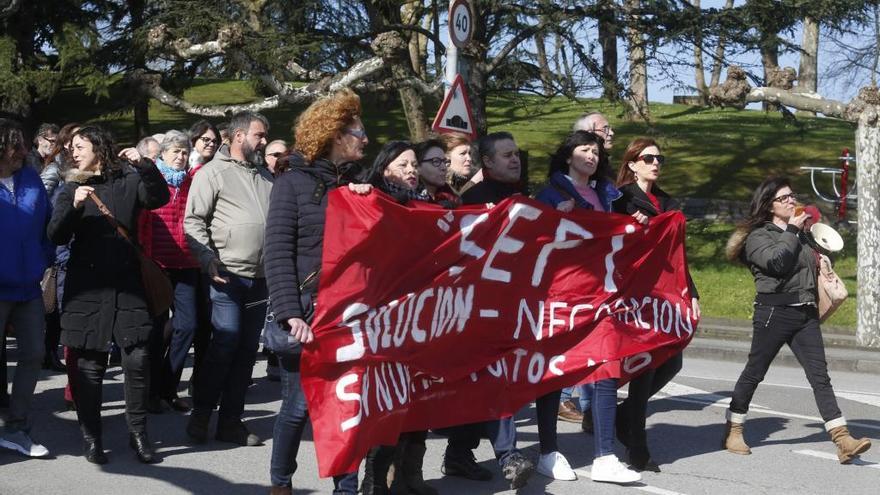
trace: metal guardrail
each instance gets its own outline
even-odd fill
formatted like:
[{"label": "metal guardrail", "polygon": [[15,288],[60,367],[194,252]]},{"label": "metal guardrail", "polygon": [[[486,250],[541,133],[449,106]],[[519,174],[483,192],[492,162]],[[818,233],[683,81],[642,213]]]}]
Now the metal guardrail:
[{"label": "metal guardrail", "polygon": [[[855,164],[855,157],[849,155],[848,150],[845,149],[842,156],[838,157],[842,165],[835,167],[801,166],[800,170],[809,171],[812,189],[816,197],[820,200],[835,206],[838,212],[838,222],[857,223],[846,219],[846,212],[848,208],[857,209],[858,199],[857,183],[850,186],[848,178],[850,166]],[[823,176],[830,176],[830,184],[831,194],[826,194],[827,188],[820,188],[818,182]]]}]

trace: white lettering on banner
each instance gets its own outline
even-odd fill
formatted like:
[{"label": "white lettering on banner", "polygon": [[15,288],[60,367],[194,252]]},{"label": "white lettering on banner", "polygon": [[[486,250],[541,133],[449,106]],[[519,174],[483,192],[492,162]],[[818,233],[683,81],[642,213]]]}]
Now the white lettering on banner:
[{"label": "white lettering on banner", "polygon": [[558,355],[550,359],[548,366],[549,371],[555,375],[560,376],[564,374],[558,367],[559,364],[563,363],[566,359],[564,355]]},{"label": "white lettering on banner", "polygon": [[623,360],[623,370],[629,374],[634,374],[643,368],[649,365],[652,361],[652,357],[650,353],[646,352],[642,352],[628,357]]},{"label": "white lettering on banner", "polygon": [[515,203],[510,209],[508,213],[509,220],[506,226],[502,230],[492,247],[487,258],[482,271],[481,276],[484,280],[491,280],[505,283],[509,283],[511,279],[511,272],[493,267],[492,264],[496,257],[499,253],[514,254],[520,251],[524,245],[523,241],[508,236],[517,219],[522,218],[533,221],[538,219],[541,215],[541,210],[523,203]]},{"label": "white lettering on banner", "polygon": [[[532,287],[538,287],[542,280],[547,264],[550,253],[554,250],[571,249],[581,245],[584,239],[593,239],[593,234],[574,222],[563,218],[557,227],[555,235],[554,242],[548,243],[543,246],[539,254],[532,274],[531,283]],[[581,238],[567,240],[568,234],[575,234]]]},{"label": "white lettering on banner", "polygon": [[365,312],[370,308],[366,304],[355,303],[348,306],[343,313],[343,320],[342,324],[350,327],[354,342],[350,344],[337,349],[336,358],[337,362],[353,361],[359,359],[364,356],[365,351],[363,335],[359,321],[350,321],[354,318]]},{"label": "white lettering on banner", "polygon": [[[465,287],[449,287],[427,288],[418,293],[410,293],[400,300],[395,300],[377,308],[370,308],[362,303],[355,303],[348,306],[343,313],[342,325],[349,327],[354,341],[338,349],[336,354],[337,362],[352,361],[363,357],[368,349],[373,354],[377,354],[381,349],[400,348],[409,338],[413,342],[421,344],[454,332],[462,333],[473,312],[474,290],[475,285],[471,284]],[[430,321],[423,329],[420,322],[424,314],[430,314]],[[367,345],[363,342],[366,333]],[[428,301],[435,297],[433,304]]]},{"label": "white lettering on banner", "polygon": [[530,310],[527,302],[524,298],[520,300],[517,321],[517,326],[512,337],[518,340],[522,324],[522,317],[524,313],[529,321],[529,326],[536,341],[541,340],[544,317],[544,301],[540,301],[538,304],[538,318],[536,319]]},{"label": "white lettering on banner", "polygon": [[[480,215],[466,215],[462,217],[459,225],[461,237],[459,249],[461,253],[469,255],[477,259],[482,258],[486,252],[475,243],[468,238],[478,224],[482,223],[488,220],[489,216],[488,212]],[[453,266],[449,268],[449,275],[454,277],[460,274],[465,269],[461,266]]]},{"label": "white lettering on banner", "polygon": [[346,387],[355,383],[358,381],[358,376],[353,373],[347,374],[340,378],[336,385],[336,392],[337,398],[341,401],[358,401],[358,411],[356,415],[343,421],[340,426],[342,431],[344,432],[360,424],[362,417],[362,411],[360,406],[361,402],[361,396],[357,393],[345,391]]},{"label": "white lettering on banner", "polygon": [[556,318],[556,310],[560,308],[566,308],[568,307],[567,303],[563,302],[550,302],[550,314],[549,321],[548,336],[551,337],[554,335],[554,328],[556,324],[561,324],[563,325],[567,322],[563,319]]}]

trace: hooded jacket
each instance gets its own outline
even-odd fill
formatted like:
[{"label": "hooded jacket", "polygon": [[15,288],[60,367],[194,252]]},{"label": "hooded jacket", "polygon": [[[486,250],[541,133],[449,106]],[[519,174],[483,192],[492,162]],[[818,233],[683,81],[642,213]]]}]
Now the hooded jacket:
[{"label": "hooded jacket", "polygon": [[133,167],[111,168],[99,176],[72,170],[65,176],[65,183],[56,201],[54,211],[47,230],[50,240],[58,245],[67,244],[72,239],[63,294],[63,312],[61,318],[62,344],[73,348],[102,351],[107,351],[112,340],[123,348],[143,343],[148,340],[153,324],[146,304],[138,257],[134,247],[120,235],[99,210],[93,201],[87,200],[78,208],[74,208],[73,200],[77,187],[84,185],[92,186],[95,194],[107,207],[116,219],[127,231],[134,242],[138,242],[137,223],[141,210],[157,208],[168,202],[169,194],[164,179],[150,159],[144,159]]},{"label": "hooded jacket", "polygon": [[0,242],[0,301],[25,301],[40,297],[41,290],[39,285],[45,270],[54,258],[54,247],[47,238],[46,229],[52,211],[46,191],[36,171],[30,167],[24,166],[12,174],[14,191],[10,191],[4,186],[0,184],[0,231],[2,235]]},{"label": "hooded jacket", "polygon": [[763,294],[784,294],[788,299],[781,304],[808,304],[817,302],[817,265],[815,253],[808,243],[802,231],[796,227],[790,225],[784,230],[770,221],[748,234],[742,254],[754,277],[758,298]]},{"label": "hooded jacket", "polygon": [[308,165],[296,164],[278,177],[271,198],[266,233],[266,273],[272,309],[278,322],[285,322],[291,318],[301,318],[308,321],[312,312],[312,304],[318,285],[318,273],[321,265],[325,217],[329,192],[337,187],[348,184],[358,167],[353,164],[336,165],[328,160],[318,159]]},{"label": "hooded jacket", "polygon": [[221,269],[238,276],[250,278],[264,278],[263,257],[264,235],[271,191],[274,178],[266,168],[235,160],[221,150],[194,176],[188,195],[184,220],[184,231],[191,251],[205,272],[212,261],[219,260]]},{"label": "hooded jacket", "polygon": [[185,237],[183,224],[188,196],[194,173],[202,167],[197,166],[189,169],[182,183],[176,187],[167,183],[170,198],[169,202],[160,208],[153,210],[146,210],[141,213],[139,224],[139,232],[142,246],[145,254],[150,257],[165,269],[188,269],[200,267],[198,263],[192,254]]}]

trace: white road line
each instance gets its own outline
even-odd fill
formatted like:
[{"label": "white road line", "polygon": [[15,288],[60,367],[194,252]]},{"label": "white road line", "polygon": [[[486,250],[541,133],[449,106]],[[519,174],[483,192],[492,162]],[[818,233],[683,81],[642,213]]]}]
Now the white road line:
[{"label": "white road line", "polygon": [[[834,390],[837,396],[847,398],[842,394],[850,394],[854,396],[861,396],[866,398],[875,397],[880,401],[880,393],[861,391],[839,390]],[[679,373],[677,377],[726,382],[735,383],[737,379],[691,375]],[[768,386],[799,389],[804,390],[811,390],[811,386],[805,385],[786,384],[764,381],[759,386]],[[877,405],[877,402],[872,402],[868,405]],[[858,399],[849,399],[851,400],[862,401]]]},{"label": "white road line", "polygon": [[[805,455],[819,458],[832,460],[836,462],[840,462],[836,454],[807,449],[795,450],[793,452],[797,454]],[[850,463],[853,465],[857,465],[869,468],[880,469],[880,463],[867,461],[857,458]]]},{"label": "white road line", "polygon": [[[663,399],[694,404],[698,404],[727,409],[729,405],[729,398],[725,398],[721,396],[699,389],[670,382],[661,392],[668,390],[675,392],[675,395],[668,395]],[[821,423],[825,423],[820,417],[790,413],[775,410],[752,403],[749,413],[754,414],[763,414]],[[855,426],[876,431],[880,431],[880,426],[856,421],[848,422],[849,426]],[[678,396],[681,391],[685,393],[681,395],[688,395],[694,397],[682,397]],[[717,399],[717,397],[722,397],[724,400]]]},{"label": "white road line", "polygon": [[[685,495],[685,494],[645,484],[625,484],[620,486],[623,488],[631,488],[658,495]],[[589,480],[590,478],[590,471],[586,469],[573,469],[576,474]]]}]

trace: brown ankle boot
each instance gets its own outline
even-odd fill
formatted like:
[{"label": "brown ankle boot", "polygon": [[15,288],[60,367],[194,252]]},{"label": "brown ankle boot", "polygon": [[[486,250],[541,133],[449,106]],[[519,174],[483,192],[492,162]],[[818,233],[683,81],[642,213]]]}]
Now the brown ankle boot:
[{"label": "brown ankle boot", "polygon": [[743,435],[744,427],[745,414],[738,414],[727,411],[727,421],[724,436],[722,442],[722,448],[730,452],[742,455],[747,455],[751,454],[751,450],[745,442]]},{"label": "brown ankle boot", "polygon": [[858,455],[866,451],[871,447],[871,443],[869,439],[865,438],[856,439],[851,436],[846,425],[830,428],[829,433],[833,442],[837,445],[837,454],[841,464],[846,464],[850,462]]}]

